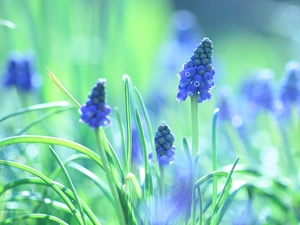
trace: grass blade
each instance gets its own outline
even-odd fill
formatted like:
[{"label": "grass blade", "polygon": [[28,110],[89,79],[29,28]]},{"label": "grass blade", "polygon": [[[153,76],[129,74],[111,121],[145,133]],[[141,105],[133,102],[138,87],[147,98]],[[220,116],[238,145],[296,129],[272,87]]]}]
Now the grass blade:
[{"label": "grass blade", "polygon": [[64,174],[67,179],[68,182],[75,197],[79,210],[84,225],[88,224],[86,222],[84,213],[80,202],[79,199],[77,192],[73,183],[70,176],[69,175],[63,163],[60,159],[59,157],[51,146],[49,146],[51,152],[59,164]]},{"label": "grass blade", "polygon": [[82,225],[82,221],[80,216],[78,212],[74,206],[71,200],[59,189],[55,183],[54,183],[46,176],[38,171],[28,166],[18,163],[10,161],[0,160],[0,165],[9,166],[17,168],[30,173],[38,177],[44,181],[50,187],[61,197],[72,212],[72,213],[75,217],[78,223],[78,224]]},{"label": "grass blade", "polygon": [[41,104],[35,105],[29,107],[23,108],[15,112],[5,116],[0,119],[0,123],[8,119],[17,115],[19,115],[27,113],[32,111],[36,111],[40,110],[56,108],[67,107],[71,107],[72,105],[67,101],[62,101],[58,102],[53,102]]},{"label": "grass blade", "polygon": [[55,216],[47,214],[38,213],[34,213],[32,214],[28,214],[20,216],[18,216],[6,219],[0,222],[0,225],[10,224],[14,224],[17,221],[29,219],[42,219],[47,221],[49,220],[57,223],[61,225],[67,225],[69,224]]},{"label": "grass blade", "polygon": [[64,87],[54,75],[47,69],[48,75],[49,75],[51,79],[57,87],[61,90],[63,94],[65,94],[70,101],[77,107],[80,108],[81,106],[77,101]]}]

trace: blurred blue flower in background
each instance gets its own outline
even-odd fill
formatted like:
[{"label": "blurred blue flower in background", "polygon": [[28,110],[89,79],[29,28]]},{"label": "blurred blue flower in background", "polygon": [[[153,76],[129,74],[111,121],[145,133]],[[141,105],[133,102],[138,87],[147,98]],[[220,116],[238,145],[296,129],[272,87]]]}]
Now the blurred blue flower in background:
[{"label": "blurred blue flower in background", "polygon": [[[173,163],[174,159],[175,151],[175,146],[173,146],[175,139],[171,131],[166,123],[162,123],[158,128],[154,139],[157,158],[158,162],[160,166],[165,167],[172,163]],[[152,163],[153,159],[152,153],[148,154],[148,158]]]},{"label": "blurred blue flower in background", "polygon": [[213,78],[215,71],[212,65],[212,52],[213,48],[212,43],[208,38],[204,38],[194,51],[194,54],[190,58],[190,60],[186,62],[183,66],[182,70],[177,74],[180,79],[180,83],[178,87],[178,93],[176,99],[181,102],[186,100],[187,96],[191,97],[197,93],[198,93],[198,102],[200,103],[204,101],[210,100],[211,97],[210,90],[215,86]]},{"label": "blurred blue flower in background", "polygon": [[4,77],[3,84],[6,87],[10,87],[14,86],[19,90],[26,92],[33,90],[33,89],[39,85],[40,80],[38,75],[34,72],[33,67],[33,59],[31,55],[27,54],[23,54],[16,52],[12,52],[9,56],[8,58],[6,67],[2,77]]},{"label": "blurred blue flower in background", "polygon": [[242,88],[242,90],[247,100],[249,107],[250,112],[262,109],[265,110],[271,111],[275,109],[274,83],[273,79],[274,75],[272,70],[266,69],[260,69],[256,71],[255,71],[253,76],[250,77],[244,84]]},{"label": "blurred blue flower in background", "polygon": [[81,115],[80,122],[88,124],[90,128],[95,129],[101,126],[108,126],[110,123],[110,119],[109,114],[111,110],[109,106],[105,104],[105,100],[106,96],[105,91],[106,81],[104,78],[100,78],[96,84],[93,88],[91,93],[90,93],[85,105],[82,106],[79,111]]},{"label": "blurred blue flower in background", "polygon": [[133,127],[132,130],[132,163],[139,166],[140,164],[141,166],[143,162],[142,151],[141,144],[140,142],[138,130],[137,131],[136,127]]},{"label": "blurred blue flower in background", "polygon": [[285,107],[289,109],[292,104],[296,104],[299,103],[300,99],[300,63],[296,61],[291,61],[287,63],[286,68],[285,76],[281,82],[280,99]]},{"label": "blurred blue flower in background", "polygon": [[231,99],[232,99],[231,95],[232,97],[231,89],[228,87],[222,87],[218,94],[217,104],[217,108],[219,108],[218,118],[219,118],[221,122],[229,121],[234,127],[238,127],[242,126],[243,122],[243,119],[236,109],[235,107],[234,109]]}]

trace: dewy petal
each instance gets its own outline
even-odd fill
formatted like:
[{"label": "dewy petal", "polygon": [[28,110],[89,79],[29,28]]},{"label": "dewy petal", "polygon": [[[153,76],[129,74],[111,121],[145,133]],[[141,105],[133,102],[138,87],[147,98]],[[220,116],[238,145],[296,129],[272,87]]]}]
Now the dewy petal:
[{"label": "dewy petal", "polygon": [[205,101],[210,100],[211,96],[211,94],[207,91],[208,92],[204,92],[200,94],[199,93],[198,100],[199,103]]},{"label": "dewy petal", "polygon": [[191,83],[192,79],[193,78],[188,77],[184,77],[180,80],[180,84],[182,87],[186,87]]},{"label": "dewy petal", "polygon": [[173,157],[175,156],[173,156],[169,158],[169,164],[172,164],[173,163],[175,158]]},{"label": "dewy petal", "polygon": [[195,83],[190,83],[192,84],[188,84],[190,85],[186,88],[188,96],[194,96],[192,95],[196,94],[197,90],[197,87],[193,84]]},{"label": "dewy petal", "polygon": [[185,70],[185,76],[187,77],[191,77],[195,75],[196,74],[196,70],[195,67],[191,67]]},{"label": "dewy petal", "polygon": [[180,79],[181,78],[187,75],[185,75],[185,70],[184,69],[180,71],[177,75]]},{"label": "dewy petal", "polygon": [[185,101],[188,95],[187,94],[186,90],[184,89],[183,89],[179,91],[176,98],[179,102],[181,102]]},{"label": "dewy petal", "polygon": [[169,163],[169,159],[167,155],[163,155],[159,157],[159,164],[164,167],[168,165],[169,165],[170,161]]},{"label": "dewy petal", "polygon": [[105,116],[100,122],[99,120],[98,126],[108,126],[110,123],[110,118],[107,116]]},{"label": "dewy petal", "polygon": [[175,155],[175,151],[171,148],[170,149],[166,151],[166,155],[170,158]]},{"label": "dewy petal", "polygon": [[213,81],[213,77],[211,73],[210,72],[206,72],[203,76],[204,83],[205,82],[209,84],[211,84]]}]

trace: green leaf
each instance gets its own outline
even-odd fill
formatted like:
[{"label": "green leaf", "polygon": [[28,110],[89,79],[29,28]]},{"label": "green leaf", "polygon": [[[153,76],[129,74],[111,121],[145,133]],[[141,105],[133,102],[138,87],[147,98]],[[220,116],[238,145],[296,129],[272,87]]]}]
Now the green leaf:
[{"label": "green leaf", "polygon": [[[31,178],[19,179],[18,180],[11,182],[7,184],[3,187],[1,188],[0,186],[0,196],[6,191],[10,189],[24,184],[46,185],[48,188],[49,186],[45,181],[35,177]],[[92,222],[93,224],[97,225],[101,225],[97,218],[83,200],[80,199],[83,209],[85,213]],[[75,200],[75,198],[72,191],[61,184],[57,182],[53,181],[52,181],[67,197],[73,200]]]},{"label": "green leaf", "polygon": [[21,109],[15,112],[5,116],[0,119],[0,123],[8,119],[17,115],[19,115],[27,113],[32,111],[36,111],[40,110],[56,108],[61,108],[63,107],[72,108],[72,105],[67,101],[62,101],[58,102],[53,102],[41,104],[35,105]]},{"label": "green leaf", "polygon": [[0,225],[11,224],[15,224],[16,221],[24,220],[29,219],[40,219],[45,222],[42,223],[46,224],[47,222],[45,221],[53,221],[59,224],[60,225],[67,225],[69,224],[55,216],[47,214],[37,213],[32,213],[34,214],[29,214],[18,216],[17,216],[10,218],[4,220],[0,222]]},{"label": "green leaf", "polygon": [[79,108],[81,107],[81,106],[77,101],[64,87],[54,75],[47,69],[48,75],[49,75],[51,79],[57,87],[61,90],[63,94],[65,94],[70,101],[76,106]]},{"label": "green leaf", "polygon": [[53,181],[47,178],[47,176],[32,168],[28,166],[18,163],[10,161],[0,160],[0,165],[10,166],[13,167],[18,168],[22,170],[30,173],[38,177],[44,181],[50,187],[61,197],[72,212],[72,213],[75,217],[78,223],[78,224],[82,225],[83,224],[80,216],[78,212],[74,206],[72,202],[58,187]]},{"label": "green leaf", "polygon": [[[91,150],[86,147],[75,142],[74,142],[64,139],[53,137],[48,136],[30,135],[25,135],[23,136],[11,137],[4,139],[3,138],[0,142],[0,147],[9,145],[13,144],[24,143],[42,143],[47,144],[58,145],[70,148],[82,153],[88,156],[93,160],[102,168],[103,168],[102,162],[99,156]],[[1,153],[2,149],[0,149]]]},{"label": "green leaf", "polygon": [[51,146],[49,146],[51,151],[51,152],[59,164],[64,174],[67,179],[68,182],[75,197],[76,201],[78,205],[79,211],[81,215],[81,219],[82,219],[84,225],[86,225],[86,222],[83,210],[78,196],[77,192],[73,183],[70,176],[69,176],[68,172],[65,167],[63,163],[60,159],[59,157]]}]

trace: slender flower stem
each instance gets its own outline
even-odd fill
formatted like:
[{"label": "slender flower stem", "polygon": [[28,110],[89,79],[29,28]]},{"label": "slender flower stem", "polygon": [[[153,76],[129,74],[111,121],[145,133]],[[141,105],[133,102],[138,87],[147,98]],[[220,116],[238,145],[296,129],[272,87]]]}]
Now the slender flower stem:
[{"label": "slender flower stem", "polygon": [[195,192],[194,187],[194,183],[196,174],[196,170],[198,161],[199,149],[199,143],[198,138],[199,134],[198,129],[198,95],[196,92],[191,98],[191,113],[192,133],[192,151],[191,155],[192,155],[194,159],[196,155],[196,158],[195,163],[194,163],[190,182],[192,183],[190,184],[191,190],[191,198],[192,208],[191,206],[192,214],[192,221],[191,219],[192,225],[196,224],[195,223],[195,205],[196,203],[194,198]]},{"label": "slender flower stem", "polygon": [[[216,141],[216,127],[217,117],[219,110],[217,107],[214,111],[212,126],[212,151],[213,165],[213,169],[212,167],[213,172],[217,170],[217,160]],[[215,175],[213,178],[213,182],[212,201],[212,211],[214,214],[216,205],[217,199],[217,178]],[[212,215],[211,225],[214,225],[216,221],[214,215]]]},{"label": "slender flower stem", "polygon": [[191,98],[191,113],[192,131],[192,154],[191,154],[193,157],[194,158],[196,154],[199,154],[199,150],[198,131],[198,95],[196,92]]},{"label": "slender flower stem", "polygon": [[99,129],[103,129],[100,127],[95,130],[95,133],[97,145],[99,152],[101,158],[103,163],[103,167],[105,171],[110,188],[113,196],[116,207],[117,214],[121,225],[126,225],[124,215],[122,209],[121,203],[115,186],[109,166],[108,161],[106,156],[105,151],[102,144],[101,136],[99,132]]},{"label": "slender flower stem", "polygon": [[161,225],[164,225],[165,221],[164,214],[165,216],[164,202],[165,188],[165,184],[164,169],[161,165],[159,168],[160,168],[160,177],[161,193],[161,207],[160,212],[162,221]]}]

